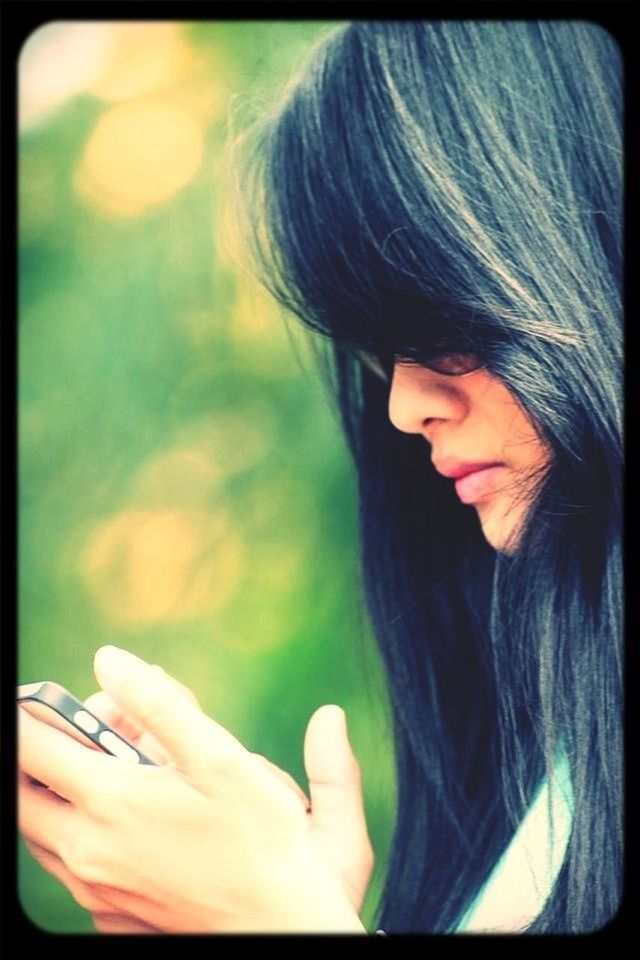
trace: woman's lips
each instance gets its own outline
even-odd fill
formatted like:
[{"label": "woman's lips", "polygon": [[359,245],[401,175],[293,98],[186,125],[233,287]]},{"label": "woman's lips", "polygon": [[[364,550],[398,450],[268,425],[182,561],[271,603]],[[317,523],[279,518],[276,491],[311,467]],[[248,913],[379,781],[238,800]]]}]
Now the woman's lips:
[{"label": "woman's lips", "polygon": [[506,468],[502,465],[489,465],[489,466],[470,472],[459,478],[455,482],[456,493],[462,502],[466,504],[472,504],[480,501],[491,494],[500,486],[502,474]]}]

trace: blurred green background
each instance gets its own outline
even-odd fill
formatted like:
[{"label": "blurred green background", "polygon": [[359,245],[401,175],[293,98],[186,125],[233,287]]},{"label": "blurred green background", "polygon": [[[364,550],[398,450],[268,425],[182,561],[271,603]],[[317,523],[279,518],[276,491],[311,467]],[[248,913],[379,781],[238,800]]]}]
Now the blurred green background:
[{"label": "blurred green background", "polygon": [[[50,23],[30,36],[19,60],[19,683],[53,678],[83,698],[93,692],[92,656],[99,645],[112,642],[158,663],[195,691],[203,707],[253,750],[264,754],[306,786],[301,745],[308,717],[319,704],[335,701],[347,710],[351,739],[363,769],[367,815],[378,863],[362,917],[369,926],[384,869],[393,809],[391,740],[380,672],[358,596],[355,481],[334,414],[310,353],[306,334],[280,312],[242,267],[228,162],[229,133],[268,107],[315,39],[334,26],[326,22],[196,22],[192,23]],[[49,932],[92,932],[90,916],[26,854],[20,841],[19,888],[22,905],[32,921]]]}]

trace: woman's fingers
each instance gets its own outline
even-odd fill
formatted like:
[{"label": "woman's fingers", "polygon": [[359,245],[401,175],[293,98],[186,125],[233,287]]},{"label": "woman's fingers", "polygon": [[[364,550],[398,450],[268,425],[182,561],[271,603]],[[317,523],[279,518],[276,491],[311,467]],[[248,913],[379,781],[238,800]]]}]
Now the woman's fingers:
[{"label": "woman's fingers", "polygon": [[115,760],[99,750],[89,749],[60,730],[34,718],[21,707],[18,711],[19,761],[21,770],[33,779],[49,787],[66,800],[81,800],[89,791],[94,792],[100,783],[108,780],[109,763]]},{"label": "woman's fingers", "polygon": [[159,934],[164,931],[124,915],[103,913],[93,913],[92,918],[95,927],[98,932],[105,934]]},{"label": "woman's fingers", "polygon": [[[141,726],[132,716],[128,715],[120,704],[103,689],[89,696],[83,704],[104,722],[114,729],[127,740],[138,747],[141,751],[159,764],[165,764],[168,760],[168,754],[155,737]],[[196,707],[201,708],[193,691],[176,679],[165,673],[169,682],[174,685],[177,691]]]},{"label": "woman's fingers", "polygon": [[26,712],[36,719],[63,732],[85,746],[98,751],[101,749],[58,713],[50,707],[45,704],[34,701],[21,701],[18,705],[18,710]]},{"label": "woman's fingers", "polygon": [[29,843],[35,843],[39,848],[46,849],[53,853],[58,854],[65,844],[71,826],[70,820],[73,810],[72,806],[52,791],[41,785],[34,784],[26,775],[20,774],[18,786],[18,816],[19,828]]},{"label": "woman's fingers", "polygon": [[163,765],[168,761],[167,753],[154,736],[140,727],[106,691],[101,690],[91,695],[84,701],[84,706],[128,741],[136,746],[146,755],[158,764]]},{"label": "woman's fingers", "polygon": [[262,764],[264,768],[288,786],[295,794],[299,796],[306,809],[309,809],[310,805],[309,799],[299,785],[291,775],[274,764],[262,755],[253,753],[253,758]]},{"label": "woman's fingers", "polygon": [[225,729],[203,713],[178,687],[176,683],[160,668],[149,664],[130,653],[108,645],[96,652],[94,668],[99,683],[120,705],[127,715],[157,738],[179,770],[195,785],[210,785],[212,773],[222,765],[247,753],[243,745]]},{"label": "woman's fingers", "polygon": [[91,913],[95,927],[101,932],[108,933],[159,933],[158,929],[132,916],[118,911],[105,897],[104,893],[98,897],[91,885],[77,878],[54,853],[34,842],[26,840],[25,844],[29,852],[40,865],[66,888],[81,907]]},{"label": "woman's fingers", "polygon": [[335,705],[324,705],[317,710],[310,719],[305,736],[304,755],[312,806],[312,826],[329,843],[334,861],[341,871],[346,882],[352,904],[356,910],[360,910],[373,867],[373,850],[367,830],[359,766],[349,742],[344,711]]},{"label": "woman's fingers", "polygon": [[80,880],[70,871],[59,857],[49,850],[34,841],[25,840],[25,844],[29,852],[45,870],[53,876],[66,887],[79,905],[91,913],[107,912],[113,914],[113,907],[94,894],[90,885]]},{"label": "woman's fingers", "polygon": [[131,743],[137,743],[143,732],[139,725],[126,715],[121,707],[104,691],[99,691],[89,696],[84,702],[84,705],[104,722],[116,730]]}]

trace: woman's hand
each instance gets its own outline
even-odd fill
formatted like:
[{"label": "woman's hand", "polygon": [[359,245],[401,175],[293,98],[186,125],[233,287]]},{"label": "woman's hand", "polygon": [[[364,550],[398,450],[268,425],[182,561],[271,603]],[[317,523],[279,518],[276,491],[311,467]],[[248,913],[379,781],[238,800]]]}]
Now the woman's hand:
[{"label": "woman's hand", "polygon": [[[130,723],[157,740],[146,744],[147,753],[161,747],[169,761],[164,767],[134,766],[85,747],[64,734],[21,711],[21,730],[20,821],[34,855],[95,915],[99,929],[137,929],[141,932],[363,931],[357,916],[371,868],[371,850],[366,833],[356,764],[344,734],[342,710],[326,706],[317,711],[310,722],[305,743],[305,758],[310,781],[312,813],[308,815],[304,795],[286,774],[247,751],[232,735],[206,716],[164,672],[116,648],[103,648],[96,657],[97,678]],[[30,777],[50,785],[51,791],[34,784]]]},{"label": "woman's hand", "polygon": [[[317,710],[310,719],[305,736],[304,757],[312,801],[308,799],[291,776],[259,754],[252,755],[300,797],[310,817],[313,841],[338,870],[350,901],[357,913],[361,910],[374,862],[373,852],[366,828],[359,767],[348,740],[344,711],[332,705],[325,705]],[[84,703],[91,711],[152,759],[161,764],[168,762],[166,752],[156,738],[128,716],[106,691],[102,690],[91,695]],[[200,706],[193,692],[174,678],[166,676],[193,705]]]}]

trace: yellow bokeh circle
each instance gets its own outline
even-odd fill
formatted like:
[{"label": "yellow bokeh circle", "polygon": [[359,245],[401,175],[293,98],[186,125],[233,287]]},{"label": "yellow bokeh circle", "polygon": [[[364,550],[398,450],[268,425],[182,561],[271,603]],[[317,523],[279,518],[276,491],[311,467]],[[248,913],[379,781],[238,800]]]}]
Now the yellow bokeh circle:
[{"label": "yellow bokeh circle", "polygon": [[174,23],[132,23],[108,24],[111,35],[112,47],[111,56],[88,87],[94,95],[110,101],[122,101],[173,87],[193,66],[193,55],[183,38],[181,25]]},{"label": "yellow bokeh circle", "polygon": [[99,119],[86,146],[77,179],[77,185],[81,193],[105,212],[117,215],[136,215],[147,207],[167,200],[191,181],[201,165],[203,157],[203,126],[184,108],[169,101],[147,100],[126,103],[111,108]]},{"label": "yellow bokeh circle", "polygon": [[229,602],[242,581],[245,566],[243,542],[224,513],[182,510],[126,510],[104,522],[93,531],[82,554],[81,566],[83,579],[97,606],[108,620],[122,624],[154,624],[199,618],[219,610]]}]

